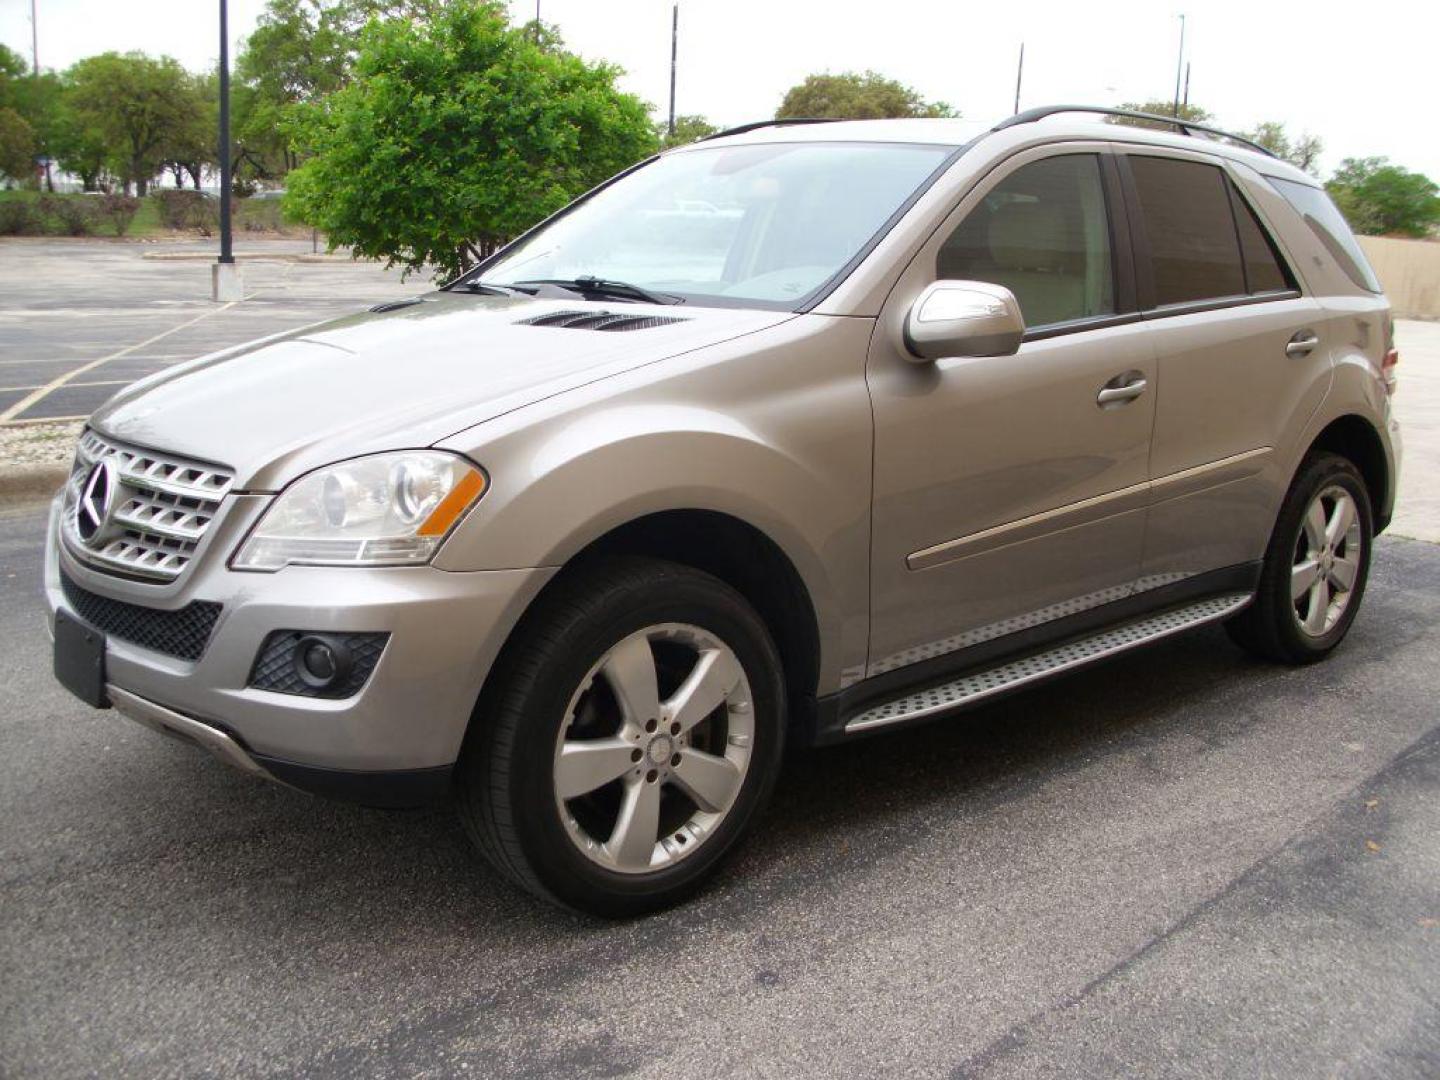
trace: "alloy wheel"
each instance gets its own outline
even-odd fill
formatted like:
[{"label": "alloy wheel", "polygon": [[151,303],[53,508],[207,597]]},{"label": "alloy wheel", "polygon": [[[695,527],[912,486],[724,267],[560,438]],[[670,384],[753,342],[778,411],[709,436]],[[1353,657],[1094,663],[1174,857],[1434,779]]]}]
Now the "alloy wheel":
[{"label": "alloy wheel", "polygon": [[1301,632],[1311,638],[1323,637],[1335,627],[1349,606],[1361,565],[1363,537],[1362,523],[1353,495],[1337,484],[1321,490],[1312,500],[1304,516],[1296,544],[1291,573],[1291,597],[1293,614]]},{"label": "alloy wheel", "polygon": [[755,722],[750,684],[734,651],[711,632],[690,624],[671,623],[647,627],[620,640],[594,665],[572,697],[557,740],[552,774],[555,797],[569,838],[586,857],[613,871],[632,874],[657,871],[690,856],[711,837],[729,812],[742,787],[750,764]]}]

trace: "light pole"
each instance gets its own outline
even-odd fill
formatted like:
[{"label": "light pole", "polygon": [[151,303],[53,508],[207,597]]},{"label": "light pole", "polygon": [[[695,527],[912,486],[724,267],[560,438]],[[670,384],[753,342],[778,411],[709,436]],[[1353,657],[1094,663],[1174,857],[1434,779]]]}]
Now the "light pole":
[{"label": "light pole", "polygon": [[228,0],[219,0],[220,43],[219,64],[219,113],[218,154],[220,165],[220,253],[217,262],[212,268],[212,297],[215,301],[228,302],[243,299],[243,282],[232,251],[231,212],[232,190],[231,161],[228,26]]},{"label": "light pole", "polygon": [[1177,56],[1177,63],[1176,82],[1173,109],[1173,116],[1178,120],[1180,116],[1181,90],[1181,79],[1185,37],[1186,15],[1182,12],[1179,16],[1180,22],[1180,31],[1179,50]]},{"label": "light pole", "polygon": [[669,135],[673,137],[675,130],[675,119],[676,75],[678,39],[678,0],[672,7],[672,44],[670,74],[670,92],[668,125],[667,130]]},{"label": "light pole", "polygon": [[1020,101],[1024,59],[1024,41],[1020,45],[1017,67],[1014,106],[1014,113],[1018,114],[1020,110]]}]

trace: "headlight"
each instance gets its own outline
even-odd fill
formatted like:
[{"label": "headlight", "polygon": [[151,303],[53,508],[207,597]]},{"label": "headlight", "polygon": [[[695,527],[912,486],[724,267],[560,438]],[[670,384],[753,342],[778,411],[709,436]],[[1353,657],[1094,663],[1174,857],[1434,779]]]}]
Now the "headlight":
[{"label": "headlight", "polygon": [[365,457],[330,466],[304,476],[282,491],[244,542],[231,565],[238,570],[274,571],[291,564],[372,566],[425,564],[452,528],[485,491],[486,480],[482,472],[454,454],[432,451],[410,451]]}]

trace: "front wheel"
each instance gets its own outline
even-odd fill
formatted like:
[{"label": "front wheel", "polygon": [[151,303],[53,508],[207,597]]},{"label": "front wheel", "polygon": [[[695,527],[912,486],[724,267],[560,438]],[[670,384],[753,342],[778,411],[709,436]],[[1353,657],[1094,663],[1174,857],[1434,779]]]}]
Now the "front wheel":
[{"label": "front wheel", "polygon": [[698,887],[732,848],[773,787],[783,749],[784,701],[779,658],[764,624],[741,596],[721,581],[690,568],[654,560],[626,559],[600,564],[563,580],[542,598],[497,668],[498,686],[478,716],[459,769],[460,815],[483,854],[512,879],[543,898],[605,917],[632,915],[673,904]]},{"label": "front wheel", "polygon": [[1341,642],[1356,616],[1367,581],[1373,535],[1373,514],[1364,479],[1349,459],[1323,452],[1306,460],[1283,503],[1267,552],[1255,601],[1226,625],[1233,640],[1255,654],[1284,663],[1305,664],[1324,657]]}]

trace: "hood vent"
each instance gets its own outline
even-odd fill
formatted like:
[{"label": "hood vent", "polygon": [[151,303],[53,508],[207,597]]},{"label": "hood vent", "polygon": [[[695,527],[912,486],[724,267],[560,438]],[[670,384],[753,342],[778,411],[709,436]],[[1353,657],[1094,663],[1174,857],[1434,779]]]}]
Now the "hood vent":
[{"label": "hood vent", "polygon": [[676,317],[573,310],[563,310],[519,320],[517,325],[525,325],[605,331],[636,331],[689,320]]}]

